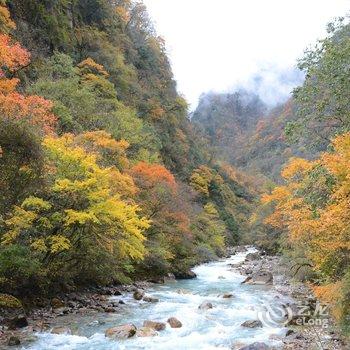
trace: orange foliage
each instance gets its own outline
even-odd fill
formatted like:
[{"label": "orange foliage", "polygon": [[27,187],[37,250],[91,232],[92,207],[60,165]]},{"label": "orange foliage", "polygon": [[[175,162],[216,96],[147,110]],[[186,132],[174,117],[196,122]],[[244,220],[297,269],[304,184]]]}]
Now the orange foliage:
[{"label": "orange foliage", "polygon": [[154,187],[158,184],[162,183],[166,183],[172,190],[176,190],[177,185],[174,177],[169,170],[167,170],[164,166],[157,164],[151,164],[144,162],[140,162],[134,166],[129,170],[132,176],[137,178],[142,179],[144,189],[145,188],[150,188]]},{"label": "orange foliage", "polygon": [[3,34],[0,34],[0,66],[1,64],[0,73],[0,77],[3,78],[4,74],[3,68],[5,68],[11,72],[15,71],[21,67],[27,65],[29,62],[30,56],[29,52],[22,48],[18,42],[14,43],[11,42],[11,38],[7,35]]},{"label": "orange foliage", "polygon": [[10,72],[14,72],[29,63],[30,55],[26,50],[21,47],[19,43],[12,43],[11,39],[8,35],[0,34],[0,115],[4,120],[15,121],[26,121],[35,126],[40,128],[45,134],[53,133],[56,123],[56,117],[51,113],[52,103],[39,96],[24,96],[14,91],[19,80],[15,78],[10,79],[6,78],[6,71]]},{"label": "orange foliage", "polygon": [[[293,159],[283,171],[283,175],[287,181],[286,185],[275,188],[271,194],[262,196],[263,203],[270,203],[274,205],[274,213],[267,218],[266,222],[274,226],[286,228],[291,246],[311,261],[313,268],[325,278],[327,284],[313,287],[316,296],[325,302],[330,303],[333,314],[338,320],[342,317],[344,312],[341,300],[343,280],[342,275],[349,269],[350,243],[349,229],[350,225],[350,204],[349,200],[350,188],[350,132],[335,138],[332,143],[334,151],[325,153],[317,160],[312,162],[302,159]],[[329,182],[325,181],[325,177],[331,178]]]},{"label": "orange foliage", "polygon": [[52,102],[45,99],[39,96],[28,96],[26,97],[16,92],[5,95],[0,93],[0,114],[3,119],[18,121],[24,120],[35,126],[39,127],[44,133],[49,134],[53,132],[56,124],[56,117],[51,112],[52,106]]},{"label": "orange foliage", "polygon": [[342,312],[339,306],[340,306],[341,294],[342,287],[342,283],[343,282],[339,281],[338,282],[325,285],[321,286],[313,286],[312,288],[316,297],[324,303],[329,304],[331,308],[332,313],[335,318],[335,319],[339,321],[342,315]]}]

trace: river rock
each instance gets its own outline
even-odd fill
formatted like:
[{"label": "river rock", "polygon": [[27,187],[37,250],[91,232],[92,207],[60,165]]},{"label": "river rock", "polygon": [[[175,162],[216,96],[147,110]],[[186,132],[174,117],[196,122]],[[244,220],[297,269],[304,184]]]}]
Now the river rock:
[{"label": "river rock", "polygon": [[177,279],[192,279],[197,277],[197,275],[191,270],[187,270],[189,271],[181,271],[174,274]]},{"label": "river rock", "polygon": [[251,261],[258,260],[260,257],[260,253],[256,252],[257,253],[248,253],[245,258],[245,261]]},{"label": "river rock", "polygon": [[63,301],[57,298],[53,298],[51,301],[51,305],[53,309],[56,309],[65,307],[65,305]]},{"label": "river rock", "polygon": [[157,336],[158,334],[153,328],[147,327],[140,327],[136,332],[136,336],[139,337],[150,337]]},{"label": "river rock", "polygon": [[13,330],[19,328],[23,328],[28,326],[28,321],[25,315],[19,315],[13,318],[8,320],[7,322],[9,329]]},{"label": "river rock", "polygon": [[172,328],[181,328],[182,326],[181,320],[180,322],[177,318],[173,317],[172,317],[167,320],[167,321],[171,327]]},{"label": "river rock", "polygon": [[176,279],[174,274],[172,273],[168,273],[165,277],[164,275],[164,280],[167,282],[171,281],[175,281],[175,279]]},{"label": "river rock", "polygon": [[217,279],[227,279],[223,276],[221,275],[217,277],[219,278]]},{"label": "river rock", "polygon": [[191,292],[185,289],[178,289],[176,292],[179,294],[183,295],[187,294],[191,294]]},{"label": "river rock", "polygon": [[271,285],[273,282],[273,276],[270,272],[266,271],[259,271],[255,273],[245,279],[242,283],[243,284],[262,285]]},{"label": "river rock", "polygon": [[62,327],[57,326],[57,327],[52,328],[51,333],[54,334],[72,334],[72,332],[70,328],[69,327],[61,326]]},{"label": "river rock", "polygon": [[159,302],[159,299],[157,298],[152,297],[148,296],[144,296],[143,299],[143,301],[153,303]]},{"label": "river rock", "polygon": [[21,344],[19,343],[21,343],[19,338],[15,336],[11,336],[8,340],[8,341],[7,345],[10,346],[17,346]]},{"label": "river rock", "polygon": [[213,307],[212,303],[204,301],[198,308],[198,309],[202,310],[206,310],[214,308]]},{"label": "river rock", "polygon": [[157,331],[161,331],[165,329],[166,328],[166,324],[162,322],[146,320],[146,321],[143,322],[143,327],[150,328],[151,328]]},{"label": "river rock", "polygon": [[123,325],[116,326],[110,328],[105,331],[105,336],[112,339],[124,339],[129,338],[135,335],[137,330],[134,324],[125,324]]},{"label": "river rock", "polygon": [[229,293],[225,293],[222,297],[225,299],[233,298],[235,296],[233,294]]},{"label": "river rock", "polygon": [[238,246],[234,247],[235,254],[236,253],[247,252],[247,248],[244,246]]},{"label": "river rock", "polygon": [[248,320],[246,321],[241,324],[242,327],[251,328],[263,327],[263,325],[261,321],[257,320]]},{"label": "river rock", "polygon": [[272,349],[269,346],[264,343],[260,342],[256,342],[249,345],[243,347],[238,350],[267,350]]},{"label": "river rock", "polygon": [[136,300],[142,300],[142,299],[144,296],[144,292],[141,290],[136,290],[133,294],[133,298]]}]

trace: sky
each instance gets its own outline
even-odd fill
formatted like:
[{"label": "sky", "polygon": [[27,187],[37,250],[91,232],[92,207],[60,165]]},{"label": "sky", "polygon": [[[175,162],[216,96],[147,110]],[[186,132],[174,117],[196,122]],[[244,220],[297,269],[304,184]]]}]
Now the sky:
[{"label": "sky", "polygon": [[[259,75],[264,82],[260,91],[269,104],[287,94],[297,82],[290,72],[296,65],[297,59],[301,57],[305,49],[326,35],[326,24],[336,17],[343,16],[350,13],[350,0],[182,0],[143,0],[159,34],[164,38],[179,92],[183,94],[193,109],[196,105],[201,94],[210,91],[222,92],[231,91],[238,86],[252,86],[253,76]],[[280,75],[289,77],[292,75],[291,80],[281,84]]]}]

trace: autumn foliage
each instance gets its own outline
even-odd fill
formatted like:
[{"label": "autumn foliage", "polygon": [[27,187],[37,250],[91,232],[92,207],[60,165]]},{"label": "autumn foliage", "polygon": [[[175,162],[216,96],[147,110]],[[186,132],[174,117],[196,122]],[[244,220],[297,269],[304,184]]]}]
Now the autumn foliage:
[{"label": "autumn foliage", "polygon": [[340,291],[343,279],[349,270],[350,241],[349,237],[350,217],[349,195],[350,191],[350,134],[346,133],[335,138],[332,143],[334,151],[325,153],[314,161],[308,161],[304,159],[292,159],[284,169],[282,175],[286,180],[286,185],[275,188],[271,194],[264,195],[262,199],[264,204],[273,203],[275,210],[266,220],[268,224],[287,229],[289,242],[294,248],[302,252],[311,263],[315,271],[321,274],[325,285],[315,287],[316,294],[327,301],[332,301],[335,313],[339,318],[344,316],[348,311],[339,312],[339,305],[335,305],[334,290]]}]

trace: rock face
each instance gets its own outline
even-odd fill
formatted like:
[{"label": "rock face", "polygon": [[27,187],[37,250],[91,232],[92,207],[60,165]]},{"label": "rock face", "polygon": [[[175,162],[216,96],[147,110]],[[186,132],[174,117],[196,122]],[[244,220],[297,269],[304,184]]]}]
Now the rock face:
[{"label": "rock face", "polygon": [[144,296],[143,299],[143,301],[148,302],[154,303],[159,302],[159,299],[158,298],[154,298],[149,296]]},{"label": "rock face", "polygon": [[255,273],[245,279],[242,283],[244,284],[263,285],[271,285],[273,282],[273,276],[270,272],[266,271],[259,271]]},{"label": "rock face", "polygon": [[142,299],[144,296],[144,292],[141,290],[136,290],[133,294],[133,298],[136,300],[142,300]]},{"label": "rock face", "polygon": [[174,274],[177,279],[192,279],[197,277],[197,275],[191,270],[187,270],[189,271],[184,271],[178,272]]},{"label": "rock face", "polygon": [[136,336],[139,337],[150,337],[157,336],[158,334],[153,328],[145,327],[140,327],[136,332]]},{"label": "rock face", "polygon": [[134,324],[125,324],[121,325],[107,329],[105,332],[105,336],[112,339],[124,339],[129,338],[135,335],[137,330]]},{"label": "rock face", "polygon": [[181,320],[180,322],[177,318],[173,317],[172,317],[167,320],[167,321],[171,327],[172,328],[181,328],[182,326]]},{"label": "rock face", "polygon": [[272,349],[269,346],[264,343],[260,342],[256,342],[246,346],[245,346],[239,349],[240,350],[267,350]]},{"label": "rock face", "polygon": [[147,320],[143,322],[143,327],[149,328],[153,329],[157,331],[161,331],[165,329],[166,328],[166,324],[162,322],[160,322]]},{"label": "rock face", "polygon": [[204,301],[198,308],[201,310],[205,310],[212,309],[213,307],[212,303]]},{"label": "rock face", "polygon": [[263,327],[262,322],[258,320],[250,320],[243,322],[241,325],[242,327],[251,328]]}]

